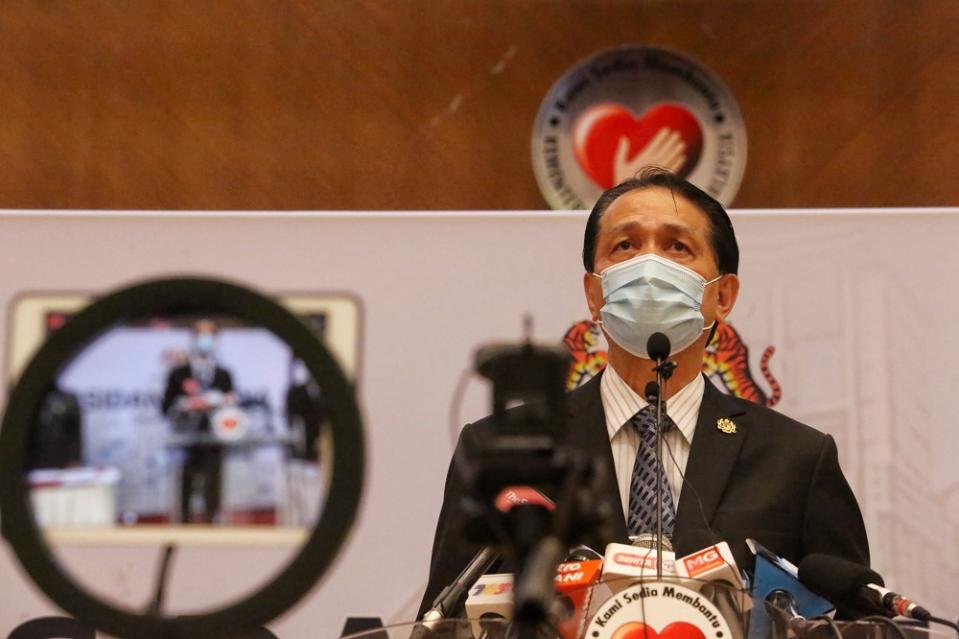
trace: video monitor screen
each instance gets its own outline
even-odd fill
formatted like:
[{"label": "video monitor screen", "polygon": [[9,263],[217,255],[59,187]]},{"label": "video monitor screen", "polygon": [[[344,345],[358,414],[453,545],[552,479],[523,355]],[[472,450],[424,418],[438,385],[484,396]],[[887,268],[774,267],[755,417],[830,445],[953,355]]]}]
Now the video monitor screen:
[{"label": "video monitor screen", "polygon": [[[76,354],[48,387],[31,432],[29,461],[34,511],[40,524],[46,527],[195,524],[243,526],[312,526],[322,506],[326,479],[324,433],[327,417],[323,391],[288,345],[269,330],[227,316],[151,317],[123,323],[105,331]],[[74,310],[48,306],[32,315],[45,338],[70,321]],[[330,311],[316,308],[298,314],[321,340],[328,338]]]}]

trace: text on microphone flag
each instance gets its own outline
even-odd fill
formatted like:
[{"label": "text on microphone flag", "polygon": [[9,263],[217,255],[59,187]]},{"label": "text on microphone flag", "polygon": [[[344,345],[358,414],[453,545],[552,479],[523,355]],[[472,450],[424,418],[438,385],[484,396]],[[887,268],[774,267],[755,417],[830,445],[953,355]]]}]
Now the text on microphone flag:
[{"label": "text on microphone flag", "polygon": [[555,510],[555,506],[554,502],[541,492],[529,486],[508,486],[501,491],[495,499],[494,503],[496,508],[502,512],[507,512],[513,507],[519,505],[525,505],[529,504],[542,506],[548,510]]}]

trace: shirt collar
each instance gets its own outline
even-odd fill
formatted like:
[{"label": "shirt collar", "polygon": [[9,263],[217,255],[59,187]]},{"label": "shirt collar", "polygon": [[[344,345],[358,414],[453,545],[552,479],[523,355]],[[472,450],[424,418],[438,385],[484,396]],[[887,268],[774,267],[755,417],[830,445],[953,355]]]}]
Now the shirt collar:
[{"label": "shirt collar", "polygon": [[[601,397],[606,418],[606,424],[609,437],[611,441],[624,425],[628,423],[636,413],[648,405],[647,401],[627,384],[611,365],[607,365],[600,381]],[[702,375],[696,375],[694,379],[668,400],[666,412],[686,439],[691,445],[705,388],[705,381]]]}]

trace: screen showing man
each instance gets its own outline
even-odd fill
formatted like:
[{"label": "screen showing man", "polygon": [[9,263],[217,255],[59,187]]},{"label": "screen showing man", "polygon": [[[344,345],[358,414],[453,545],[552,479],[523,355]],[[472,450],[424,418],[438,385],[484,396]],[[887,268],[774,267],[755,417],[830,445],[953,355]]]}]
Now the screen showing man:
[{"label": "screen showing man", "polygon": [[200,496],[201,507],[197,517],[200,521],[212,523],[218,518],[221,505],[221,476],[223,451],[221,446],[215,439],[203,439],[201,435],[210,433],[214,411],[236,403],[231,373],[217,364],[216,355],[217,323],[208,319],[200,319],[193,324],[188,361],[184,364],[175,368],[169,374],[161,407],[163,413],[171,419],[174,433],[199,435],[190,445],[185,447],[181,473],[180,504],[180,520],[185,523],[192,521],[193,495]]},{"label": "screen showing man", "polygon": [[[135,318],[117,325],[84,346],[51,385],[31,432],[31,476],[35,499],[43,501],[44,526],[70,526],[78,522],[133,525],[214,524],[229,526],[309,526],[321,508],[323,487],[320,454],[315,442],[322,430],[316,410],[298,412],[294,425],[288,410],[289,372],[296,358],[289,346],[270,331],[232,317],[189,314]],[[73,507],[80,485],[102,497],[100,511]],[[309,374],[297,378],[313,400],[323,395]]]}]

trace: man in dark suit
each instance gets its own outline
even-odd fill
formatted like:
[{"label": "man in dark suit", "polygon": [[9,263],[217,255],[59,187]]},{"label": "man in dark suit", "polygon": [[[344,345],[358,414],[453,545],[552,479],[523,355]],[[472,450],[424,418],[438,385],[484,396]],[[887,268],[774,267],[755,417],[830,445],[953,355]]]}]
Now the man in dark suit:
[{"label": "man in dark suit", "polygon": [[83,466],[83,440],[82,413],[77,396],[60,388],[56,383],[52,382],[48,387],[36,419],[34,427],[30,432],[28,464],[29,469],[69,468]]},{"label": "man in dark suit", "polygon": [[[230,372],[216,364],[215,349],[218,327],[214,321],[203,319],[194,323],[191,339],[190,357],[187,364],[173,369],[169,374],[161,408],[164,414],[170,417],[175,431],[194,434],[210,433],[210,418],[212,411],[221,406],[233,402],[233,384]],[[188,524],[191,518],[190,500],[197,482],[201,483],[204,508],[200,518],[207,523],[214,522],[220,512],[222,448],[210,442],[186,446],[181,474],[180,509],[181,522]]]},{"label": "man in dark suit", "polygon": [[[645,384],[655,380],[654,365],[645,350],[649,334],[662,331],[670,338],[676,369],[664,392],[669,420],[664,436],[663,466],[664,528],[680,555],[697,550],[705,536],[727,540],[740,566],[752,566],[744,540],[752,537],[774,552],[796,563],[809,553],[829,553],[868,565],[868,545],[859,506],[841,471],[833,438],[762,406],[721,393],[702,374],[704,351],[716,322],[724,320],[732,310],[739,292],[737,243],[729,217],[721,205],[700,189],[669,173],[654,171],[610,189],[599,198],[588,219],[584,239],[584,290],[593,321],[600,322],[610,347],[607,370],[568,395],[568,425],[561,437],[570,446],[595,456],[608,470],[604,493],[614,503],[613,539],[602,539],[596,530],[585,543],[600,550],[610,541],[626,542],[629,536],[652,530],[648,504],[651,460],[643,424]],[[429,581],[420,612],[427,610],[440,590],[454,579],[476,551],[461,542],[463,481],[458,468],[451,464],[434,542]],[[489,418],[463,428],[457,451],[480,449],[492,432]]]}]

